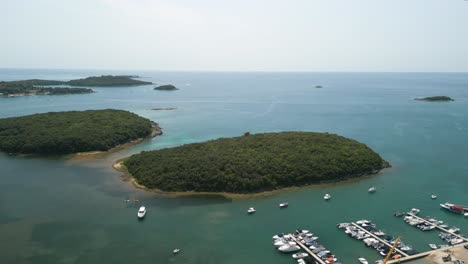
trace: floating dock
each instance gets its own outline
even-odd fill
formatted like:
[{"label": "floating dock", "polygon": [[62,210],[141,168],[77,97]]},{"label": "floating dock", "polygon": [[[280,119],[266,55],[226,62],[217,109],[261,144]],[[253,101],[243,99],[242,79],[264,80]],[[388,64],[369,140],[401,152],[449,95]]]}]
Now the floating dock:
[{"label": "floating dock", "polygon": [[466,242],[468,242],[468,239],[462,236],[448,230],[439,226],[440,225],[435,224],[424,219],[412,213],[406,213],[409,215],[419,220],[432,225],[436,227],[438,229],[444,232],[448,233],[457,237],[464,240]]},{"label": "floating dock", "polygon": [[[380,242],[385,244],[386,245],[391,248],[394,246],[392,245],[386,241],[377,236],[363,228],[357,224],[353,222],[351,222],[352,225],[358,228],[362,231],[368,234]],[[395,251],[402,255],[402,256],[406,257],[410,256],[409,255],[399,249],[396,248]]]},{"label": "floating dock", "polygon": [[292,237],[293,239],[297,244],[299,246],[304,250],[320,264],[326,264],[323,260],[310,250],[307,246],[303,244],[294,237]]}]

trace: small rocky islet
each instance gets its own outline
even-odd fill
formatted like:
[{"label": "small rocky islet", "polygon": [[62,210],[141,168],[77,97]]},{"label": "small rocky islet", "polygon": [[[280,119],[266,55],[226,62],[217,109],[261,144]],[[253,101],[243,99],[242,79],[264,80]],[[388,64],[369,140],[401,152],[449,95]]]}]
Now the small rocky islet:
[{"label": "small rocky islet", "polygon": [[173,85],[169,84],[165,84],[167,85],[161,85],[154,87],[154,90],[166,91],[170,91],[179,90],[178,88]]},{"label": "small rocky islet", "polygon": [[423,101],[438,102],[453,101],[455,100],[447,96],[431,96],[429,97],[415,98],[414,100]]}]

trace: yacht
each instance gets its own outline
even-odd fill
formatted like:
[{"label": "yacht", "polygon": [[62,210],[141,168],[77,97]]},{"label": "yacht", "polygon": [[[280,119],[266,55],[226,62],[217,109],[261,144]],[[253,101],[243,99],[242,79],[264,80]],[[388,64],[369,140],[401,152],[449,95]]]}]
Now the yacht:
[{"label": "yacht", "polygon": [[146,208],[143,206],[142,205],[139,209],[137,214],[138,218],[139,218],[141,219],[145,217],[146,213]]},{"label": "yacht", "polygon": [[275,235],[271,238],[274,240],[277,240],[284,237],[284,234],[282,233],[280,234]]},{"label": "yacht", "polygon": [[292,252],[300,250],[300,247],[296,245],[292,245],[289,244],[285,245],[284,245],[278,248],[279,251],[284,252]]},{"label": "yacht", "polygon": [[304,258],[308,256],[308,254],[304,252],[300,252],[302,253],[296,253],[291,256],[296,259],[300,259]]},{"label": "yacht", "polygon": [[434,244],[429,244],[429,246],[430,248],[436,250],[434,249],[438,249],[438,246]]},{"label": "yacht", "polygon": [[367,190],[369,191],[367,192],[372,193],[376,191],[376,188],[374,187],[372,187]]},{"label": "yacht", "polygon": [[359,259],[358,257],[359,262],[363,264],[368,264],[368,261],[364,258],[360,257]]},{"label": "yacht", "polygon": [[252,207],[248,209],[247,212],[248,214],[252,214],[256,212],[256,209]]},{"label": "yacht", "polygon": [[286,202],[282,202],[284,203],[280,203],[279,206],[281,208],[283,208],[288,207],[288,203]]},{"label": "yacht", "polygon": [[324,198],[325,200],[329,200],[331,197],[331,195],[327,193],[328,194],[325,194]]},{"label": "yacht", "polygon": [[420,210],[416,208],[412,208],[410,212],[412,214],[417,215],[420,211]]},{"label": "yacht", "polygon": [[437,197],[437,195],[433,195],[435,194],[431,195],[432,200],[433,199],[436,199]]}]

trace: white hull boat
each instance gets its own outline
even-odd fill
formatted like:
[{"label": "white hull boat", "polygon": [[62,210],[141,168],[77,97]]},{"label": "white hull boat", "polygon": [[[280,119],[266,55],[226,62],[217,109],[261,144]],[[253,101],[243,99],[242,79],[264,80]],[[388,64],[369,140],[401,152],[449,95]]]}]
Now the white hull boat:
[{"label": "white hull boat", "polygon": [[376,188],[374,187],[372,187],[368,189],[369,194],[370,193],[374,193],[376,190]]},{"label": "white hull boat", "polygon": [[368,261],[364,258],[360,257],[359,259],[358,257],[359,262],[363,264],[368,264]]},{"label": "white hull boat", "polygon": [[252,207],[248,209],[247,212],[248,214],[252,214],[256,212],[256,209]]},{"label": "white hull boat", "polygon": [[328,200],[331,199],[331,195],[329,194],[325,194],[324,199],[324,200]]},{"label": "white hull boat", "polygon": [[302,252],[300,253],[296,253],[291,256],[295,259],[301,259],[306,257],[309,255],[306,253]]},{"label": "white hull boat", "polygon": [[282,252],[292,252],[300,250],[300,247],[296,245],[285,245],[278,248],[278,250]]},{"label": "white hull boat", "polygon": [[288,203],[286,202],[282,202],[284,203],[280,203],[279,206],[281,208],[283,208],[288,207]]},{"label": "white hull boat", "polygon": [[429,246],[430,248],[436,250],[434,249],[438,249],[438,246],[434,244],[429,244]]},{"label": "white hull boat", "polygon": [[146,208],[143,206],[142,205],[139,209],[137,214],[138,218],[139,218],[141,219],[145,217],[146,213]]},{"label": "white hull boat", "polygon": [[436,199],[437,197],[437,195],[431,195],[431,199]]}]

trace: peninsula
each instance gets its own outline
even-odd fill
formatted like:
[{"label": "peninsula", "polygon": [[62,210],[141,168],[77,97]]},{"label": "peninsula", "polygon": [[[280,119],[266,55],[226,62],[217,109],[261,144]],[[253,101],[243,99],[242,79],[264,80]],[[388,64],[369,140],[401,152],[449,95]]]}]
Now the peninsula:
[{"label": "peninsula", "polygon": [[455,100],[447,96],[431,96],[433,97],[416,98],[415,99],[415,100],[426,101],[453,101]]},{"label": "peninsula", "polygon": [[152,190],[168,192],[198,192],[249,193],[256,193],[294,186],[301,186],[320,183],[338,181],[376,173],[382,169],[390,166],[385,160],[363,143],[332,134],[309,132],[282,132],[277,133],[254,134],[246,133],[242,137],[229,138],[222,138],[202,143],[187,144],[182,146],[140,153],[125,159],[119,164],[121,168],[134,178],[136,184]]},{"label": "peninsula", "polygon": [[[111,75],[105,75],[101,76],[97,76],[67,81],[45,80],[35,79],[4,82],[5,81],[0,82],[0,96],[9,97],[32,95],[48,95],[71,94],[93,93],[94,91],[88,88],[71,88],[65,86],[76,86],[99,87],[131,86],[152,84],[153,83],[138,80],[134,80],[139,76],[123,75],[119,75],[115,76]],[[49,87],[52,86],[56,86],[59,85],[63,87]]]},{"label": "peninsula", "polygon": [[9,97],[23,96],[30,95],[53,95],[76,94],[80,94],[93,93],[94,91],[88,88],[77,88],[55,87],[45,87],[40,85],[54,85],[61,84],[61,82],[44,80],[27,80],[23,81],[0,82],[0,96]]},{"label": "peninsula", "polygon": [[99,151],[105,151],[122,144],[128,143],[134,140],[161,134],[161,130],[157,124],[147,119],[130,112],[122,110],[105,109],[105,110],[72,111],[66,112],[53,112],[17,117],[0,119],[0,151],[17,154],[67,154],[80,152]]},{"label": "peninsula", "polygon": [[177,90],[179,89],[174,86],[175,85],[168,84],[166,85],[161,85],[154,88],[154,90],[159,90],[168,91]]}]

